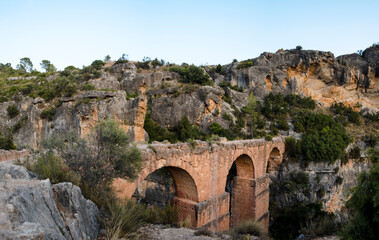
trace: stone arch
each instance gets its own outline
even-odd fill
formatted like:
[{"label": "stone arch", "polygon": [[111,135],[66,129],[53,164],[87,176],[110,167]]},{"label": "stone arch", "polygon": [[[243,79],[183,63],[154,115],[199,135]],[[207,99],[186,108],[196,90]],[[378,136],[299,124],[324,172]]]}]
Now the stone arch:
[{"label": "stone arch", "polygon": [[266,172],[272,171],[276,171],[281,163],[282,162],[282,158],[280,150],[276,147],[274,147],[271,151],[268,158],[267,163]]},{"label": "stone arch", "polygon": [[189,199],[196,202],[201,201],[203,197],[198,190],[198,185],[200,177],[197,172],[188,164],[181,162],[182,164],[177,165],[166,159],[162,159],[160,160],[151,162],[147,162],[140,172],[139,176],[136,180],[131,182],[125,179],[117,178],[113,180],[113,186],[115,190],[116,194],[120,199],[131,198],[133,194],[138,187],[148,176],[150,174],[160,169],[164,168],[168,169],[171,176],[174,180],[174,175],[177,181],[174,181],[175,186],[176,189],[182,189],[184,181],[179,178],[183,177],[189,183],[191,183],[190,192],[186,193],[181,190],[177,193],[180,197],[187,197],[184,199]]},{"label": "stone arch", "polygon": [[169,172],[174,181],[175,188],[176,192],[176,196],[180,198],[190,200],[196,202],[199,200],[197,187],[195,182],[191,175],[185,170],[178,167],[166,166],[168,167],[165,167]]},{"label": "stone arch", "polygon": [[252,218],[254,218],[254,212],[255,204],[253,196],[254,192],[255,184],[254,185],[255,172],[253,160],[246,154],[242,154],[234,160],[230,168],[229,173],[227,177],[225,191],[230,193],[230,198],[229,206],[230,218],[230,227],[232,228],[238,225],[245,220]]},{"label": "stone arch", "polygon": [[251,178],[251,179],[255,177],[254,166],[253,161],[248,155],[244,154],[240,155],[234,162],[236,164],[237,172],[237,176],[245,178]]}]

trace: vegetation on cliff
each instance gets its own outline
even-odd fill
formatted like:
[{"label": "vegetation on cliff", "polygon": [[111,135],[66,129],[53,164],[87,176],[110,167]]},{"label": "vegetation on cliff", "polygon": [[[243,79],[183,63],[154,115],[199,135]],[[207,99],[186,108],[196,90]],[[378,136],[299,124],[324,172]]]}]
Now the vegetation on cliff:
[{"label": "vegetation on cliff", "polygon": [[379,238],[379,165],[377,162],[370,170],[369,172],[365,172],[360,175],[358,179],[358,183],[353,190],[351,198],[347,201],[346,206],[350,210],[351,218],[348,224],[343,229],[341,233],[342,239],[350,240],[357,239],[362,239],[373,240]]}]

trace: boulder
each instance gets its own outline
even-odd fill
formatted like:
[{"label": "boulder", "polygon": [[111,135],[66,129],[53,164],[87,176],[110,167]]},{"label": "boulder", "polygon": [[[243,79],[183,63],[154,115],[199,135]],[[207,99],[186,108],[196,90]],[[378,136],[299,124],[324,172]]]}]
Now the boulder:
[{"label": "boulder", "polygon": [[38,180],[35,175],[24,168],[8,162],[0,162],[0,239],[55,239],[59,240],[74,239],[96,239],[100,230],[98,225],[97,218],[99,211],[95,204],[82,196],[79,188],[69,183],[60,183],[53,186],[48,179],[44,180]]}]

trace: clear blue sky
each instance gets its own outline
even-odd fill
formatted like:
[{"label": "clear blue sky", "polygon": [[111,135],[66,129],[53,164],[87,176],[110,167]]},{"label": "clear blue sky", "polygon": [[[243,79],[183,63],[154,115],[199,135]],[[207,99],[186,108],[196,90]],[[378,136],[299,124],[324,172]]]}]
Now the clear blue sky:
[{"label": "clear blue sky", "polygon": [[111,0],[97,1],[63,0],[59,1],[47,0],[0,0],[0,63],[10,62],[15,67],[21,57],[30,57],[37,70],[42,59],[49,59],[59,70],[71,64],[77,67],[90,64],[94,59],[102,59],[108,54],[114,59],[118,59],[125,52],[131,60],[140,60],[145,56],[162,58],[167,61],[178,63],[210,64],[229,63],[235,58],[239,60],[255,57],[264,51],[273,52],[281,48],[288,49],[301,45],[305,49],[332,51],[336,56],[364,49],[375,42],[379,42],[379,0],[342,1],[336,0],[320,1],[262,0],[257,1],[249,0],[208,0],[187,0],[139,0],[131,1]]}]

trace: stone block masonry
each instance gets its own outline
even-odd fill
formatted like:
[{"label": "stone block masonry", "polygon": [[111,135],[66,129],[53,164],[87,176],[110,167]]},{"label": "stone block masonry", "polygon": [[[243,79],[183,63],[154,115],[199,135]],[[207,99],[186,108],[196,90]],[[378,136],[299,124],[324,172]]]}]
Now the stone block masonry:
[{"label": "stone block masonry", "polygon": [[[254,219],[259,221],[267,227],[269,215],[268,209],[269,203],[269,180],[267,172],[267,165],[273,170],[281,163],[285,146],[283,138],[277,137],[271,141],[259,140],[242,140],[209,144],[205,142],[197,141],[197,146],[192,149],[188,143],[139,145],[144,160],[142,169],[137,180],[132,182],[122,179],[114,179],[114,186],[117,194],[120,198],[131,197],[134,191],[147,176],[157,170],[163,168],[168,170],[174,181],[176,192],[173,202],[179,210],[179,221],[190,221],[193,227],[199,228],[204,227],[216,231],[228,230],[249,219]],[[235,163],[236,175],[229,177],[233,164]],[[227,190],[228,176],[231,181],[230,190]]]}]

